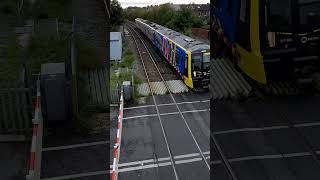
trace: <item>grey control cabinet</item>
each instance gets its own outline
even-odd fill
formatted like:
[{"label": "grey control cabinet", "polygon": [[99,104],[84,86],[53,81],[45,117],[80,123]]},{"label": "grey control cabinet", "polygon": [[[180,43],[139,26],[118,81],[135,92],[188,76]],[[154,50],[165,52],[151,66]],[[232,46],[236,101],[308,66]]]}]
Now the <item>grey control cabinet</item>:
[{"label": "grey control cabinet", "polygon": [[41,88],[43,107],[43,112],[48,122],[61,122],[66,120],[67,115],[66,92],[66,82],[65,63],[50,63],[46,64],[41,64]]},{"label": "grey control cabinet", "polygon": [[124,100],[126,101],[130,101],[132,98],[132,89],[131,82],[129,81],[125,81],[123,82]]}]

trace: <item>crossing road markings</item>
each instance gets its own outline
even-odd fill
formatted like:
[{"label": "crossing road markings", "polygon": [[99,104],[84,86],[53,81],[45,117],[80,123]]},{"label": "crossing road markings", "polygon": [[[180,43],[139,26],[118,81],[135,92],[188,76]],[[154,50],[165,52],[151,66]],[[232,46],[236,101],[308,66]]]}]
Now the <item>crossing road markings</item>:
[{"label": "crossing road markings", "polygon": [[[223,134],[227,134],[243,132],[253,132],[260,131],[275,130],[284,129],[288,129],[291,127],[284,125],[280,126],[273,126],[257,128],[246,128],[234,129],[219,131],[214,132],[214,134],[219,135]],[[292,125],[295,127],[309,127],[320,126],[320,123],[318,122],[314,122],[316,123],[304,123]]]},{"label": "crossing road markings", "polygon": [[[152,163],[156,162],[155,161],[154,159],[149,159],[145,160],[131,162],[118,164],[119,169],[121,167],[122,167],[138,165]],[[200,153],[193,153],[189,154],[179,155],[173,157],[173,158],[178,161],[174,161],[178,163],[179,159],[191,158],[195,157],[200,156]],[[165,157],[163,158],[159,158],[158,157],[157,162],[170,161],[170,159],[169,157]],[[203,153],[205,155],[209,155],[210,153],[211,152],[207,151]],[[184,160],[179,160],[183,162],[185,162],[185,160]],[[112,165],[110,165],[110,169],[112,169]],[[186,162],[188,162],[187,160]]]},{"label": "crossing road markings", "polygon": [[98,171],[94,172],[83,173],[68,175],[53,177],[47,178],[43,178],[39,180],[62,180],[69,179],[78,178],[90,176],[105,175],[109,174],[112,171],[108,172],[110,171]]},{"label": "crossing road markings", "polygon": [[93,146],[100,145],[109,144],[109,141],[100,141],[96,142],[86,143],[78,144],[70,145],[62,146],[52,147],[42,148],[43,153],[45,151],[50,151],[61,150],[70,149],[84,147]]},{"label": "crossing road markings", "polygon": [[[203,103],[210,102],[210,100],[205,100],[201,101],[194,101],[184,102],[176,103],[179,105],[186,104],[190,104]],[[143,106],[139,106],[124,108],[124,110],[138,109],[142,108],[151,107],[155,107],[155,105],[145,105]],[[166,104],[159,104],[158,107],[164,106],[168,106],[175,105],[174,103],[168,103]]]},{"label": "crossing road markings", "polygon": [[[290,158],[296,157],[311,156],[311,153],[309,152],[298,152],[300,153],[295,153],[279,154],[255,156],[249,156],[237,158],[231,158],[227,160],[230,162],[238,162],[245,161],[256,160],[273,159]],[[214,160],[216,161],[211,161],[210,164],[221,164],[221,161],[219,160]],[[320,154],[320,151],[316,151],[317,154]]]},{"label": "crossing road markings", "polygon": [[[155,117],[159,115],[157,114],[148,114],[150,115],[145,115],[135,116],[127,117],[123,118],[123,120],[130,119],[142,118],[147,117]],[[211,110],[209,109],[205,109],[201,110],[196,110],[186,111],[180,112],[184,114],[187,113],[193,113],[204,112],[208,112]],[[174,115],[179,114],[181,113],[177,112],[172,112],[170,113],[161,113],[160,116]]]}]

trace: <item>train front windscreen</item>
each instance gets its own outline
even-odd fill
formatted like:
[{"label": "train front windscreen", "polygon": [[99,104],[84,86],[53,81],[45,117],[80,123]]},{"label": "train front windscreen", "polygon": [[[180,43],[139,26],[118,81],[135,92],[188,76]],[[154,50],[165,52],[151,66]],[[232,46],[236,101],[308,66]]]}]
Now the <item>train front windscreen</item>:
[{"label": "train front windscreen", "polygon": [[320,0],[268,0],[265,6],[265,23],[270,31],[281,32],[289,32],[298,31],[298,33],[304,33],[313,31],[320,28]]},{"label": "train front windscreen", "polygon": [[263,21],[260,25],[262,30],[265,32],[261,34],[262,46],[262,50],[275,49],[288,49],[292,48],[307,49],[310,47],[318,47],[320,44],[320,0],[268,0],[262,9],[265,10],[261,14],[263,17],[260,19]]},{"label": "train front windscreen", "polygon": [[192,63],[193,77],[197,77],[206,75],[210,70],[210,53],[208,52],[203,52],[195,54],[192,57]]}]

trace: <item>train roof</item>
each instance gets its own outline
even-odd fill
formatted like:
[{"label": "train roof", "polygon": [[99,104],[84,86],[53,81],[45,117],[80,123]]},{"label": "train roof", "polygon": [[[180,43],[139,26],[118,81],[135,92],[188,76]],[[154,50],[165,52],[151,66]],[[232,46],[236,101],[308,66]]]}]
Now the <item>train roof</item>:
[{"label": "train roof", "polygon": [[138,20],[150,26],[165,36],[169,38],[184,48],[190,51],[191,52],[206,50],[210,50],[210,45],[206,44],[205,43],[182,34],[173,30],[157,24],[150,21],[139,18],[135,19]]}]

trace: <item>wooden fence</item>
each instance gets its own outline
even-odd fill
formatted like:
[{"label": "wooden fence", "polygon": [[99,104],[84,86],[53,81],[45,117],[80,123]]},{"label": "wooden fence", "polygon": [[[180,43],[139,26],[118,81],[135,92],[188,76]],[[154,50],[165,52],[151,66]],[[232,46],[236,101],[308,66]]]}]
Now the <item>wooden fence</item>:
[{"label": "wooden fence", "polygon": [[88,69],[86,73],[85,72],[85,76],[87,84],[87,92],[89,93],[90,97],[90,102],[92,105],[109,106],[109,102],[108,91],[109,90],[107,86],[107,71],[106,67],[104,67],[100,68]]},{"label": "wooden fence", "polygon": [[27,132],[31,130],[32,118],[33,107],[32,98],[32,94],[31,89],[27,88],[12,88],[8,89],[0,89],[0,133],[2,134],[13,133],[17,134]]},{"label": "wooden fence", "polygon": [[116,89],[111,88],[110,91],[110,100],[111,100],[110,104],[117,104],[117,106],[120,102],[120,95],[121,89],[119,88],[114,88]]}]

